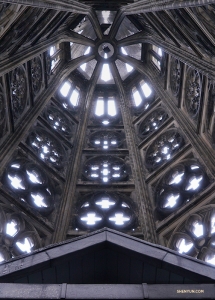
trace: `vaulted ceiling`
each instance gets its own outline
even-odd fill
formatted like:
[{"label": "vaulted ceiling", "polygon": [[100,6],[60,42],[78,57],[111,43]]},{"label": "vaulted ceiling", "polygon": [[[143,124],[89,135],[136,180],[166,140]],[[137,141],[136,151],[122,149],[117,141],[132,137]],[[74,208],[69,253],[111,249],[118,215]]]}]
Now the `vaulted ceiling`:
[{"label": "vaulted ceiling", "polygon": [[[167,246],[180,252],[208,261],[213,261],[215,256],[214,241],[215,224],[213,195],[214,191],[215,154],[214,149],[215,135],[214,128],[215,30],[215,1],[194,0],[168,1],[60,1],[0,0],[0,172],[1,176],[0,193],[0,203],[2,242],[0,248],[0,257],[2,261],[49,244],[77,236],[98,228],[111,227],[152,242]],[[21,245],[27,245],[24,251]]]}]

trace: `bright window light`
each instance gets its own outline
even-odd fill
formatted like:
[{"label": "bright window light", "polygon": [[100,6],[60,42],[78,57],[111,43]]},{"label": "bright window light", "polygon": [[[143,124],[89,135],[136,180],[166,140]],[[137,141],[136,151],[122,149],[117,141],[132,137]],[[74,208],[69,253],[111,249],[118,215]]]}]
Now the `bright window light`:
[{"label": "bright window light", "polygon": [[52,46],[49,51],[50,56],[52,56],[55,52],[55,48],[56,47]]},{"label": "bright window light", "polygon": [[150,96],[152,92],[152,91],[148,84],[146,83],[145,83],[141,85],[142,90],[146,98]]},{"label": "bright window light", "polygon": [[25,238],[24,241],[24,243],[18,242],[16,242],[16,244],[22,252],[25,252],[30,253],[31,251],[31,249],[34,245],[31,239],[29,238]]},{"label": "bright window light", "polygon": [[126,63],[126,69],[129,74],[133,69],[134,68],[130,65]]},{"label": "bright window light", "polygon": [[157,52],[160,57],[162,57],[163,53],[162,54],[162,49],[160,48],[158,48],[158,52]]},{"label": "bright window light", "polygon": [[100,99],[97,99],[95,113],[97,116],[102,116],[104,113],[104,100],[102,98],[98,98]]},{"label": "bright window light", "polygon": [[76,89],[74,89],[71,95],[70,100],[70,101],[73,106],[77,106],[78,104],[79,95],[79,91]]},{"label": "bright window light", "polygon": [[102,80],[106,82],[110,81],[111,79],[111,74],[109,66],[109,64],[103,64],[101,75],[101,80]]},{"label": "bright window light", "polygon": [[111,220],[109,221],[115,222],[116,225],[125,225],[123,224],[131,219],[129,217],[125,217],[124,218],[123,213],[115,213],[115,216],[108,219]]},{"label": "bright window light", "polygon": [[178,252],[182,254],[182,253],[186,253],[193,247],[193,243],[190,241],[186,240],[183,238],[182,238],[178,240],[176,246],[178,248]]},{"label": "bright window light", "polygon": [[201,180],[202,182],[203,176],[195,177],[197,176],[192,176],[189,180],[189,185],[184,189],[187,190],[195,190],[199,187]]},{"label": "bright window light", "polygon": [[178,197],[179,199],[179,194],[175,195],[172,194],[168,196],[166,200],[167,200],[164,206],[164,208],[171,208],[175,206],[177,202]]},{"label": "bright window light", "polygon": [[46,203],[44,203],[44,197],[39,194],[37,194],[31,193],[31,196],[34,200],[35,205],[39,207],[48,207]]},{"label": "bright window light", "polygon": [[117,114],[116,109],[115,100],[108,100],[108,115],[113,116],[115,116]]},{"label": "bright window light", "polygon": [[85,63],[81,65],[80,67],[84,72],[86,69],[87,64]]},{"label": "bright window light", "polygon": [[91,49],[91,47],[88,47],[84,53],[84,55],[86,55],[90,53]]},{"label": "bright window light", "polygon": [[26,172],[31,182],[38,184],[42,184],[42,182],[40,178],[39,179],[39,174],[34,171],[31,172],[27,171]]},{"label": "bright window light", "polygon": [[172,177],[174,178],[170,181],[169,182],[170,186],[172,184],[177,184],[181,181],[183,176],[184,176],[184,172],[178,173],[178,171],[176,171],[173,175]]},{"label": "bright window light", "polygon": [[6,234],[7,234],[13,237],[14,236],[15,236],[18,231],[16,227],[17,226],[17,222],[15,220],[11,220],[11,222],[9,223],[7,223],[6,228]]},{"label": "bright window light", "polygon": [[206,256],[205,261],[205,262],[209,263],[213,265],[215,265],[215,254],[213,255],[208,256],[210,255],[208,255]]},{"label": "bright window light", "polygon": [[194,233],[196,237],[198,237],[202,236],[204,232],[203,229],[204,229],[202,224],[198,223],[200,222],[195,222],[193,225],[194,228],[193,233]]},{"label": "bright window light", "polygon": [[[132,71],[133,69],[134,68],[130,65],[126,63],[126,69],[128,73]],[[121,47],[121,50],[122,54],[127,55],[128,55],[127,52],[124,47]]]},{"label": "bright window light", "polygon": [[25,190],[25,187],[22,183],[22,178],[19,177],[15,175],[13,178],[11,175],[8,175],[9,180],[11,181],[11,185],[16,189],[20,189]]},{"label": "bright window light", "polygon": [[115,203],[114,201],[110,201],[109,198],[102,198],[101,201],[97,202],[96,201],[96,205],[102,206],[100,207],[104,209],[108,209],[112,206],[116,204]]},{"label": "bright window light", "polygon": [[121,47],[121,50],[122,54],[127,55],[127,52],[124,47]]},{"label": "bright window light", "polygon": [[62,95],[62,96],[66,97],[68,94],[71,87],[71,85],[67,80],[63,85],[60,90],[60,92]]},{"label": "bright window light", "polygon": [[82,217],[81,220],[86,222],[88,225],[92,225],[97,224],[95,223],[102,220],[102,218],[98,217],[97,217],[95,213],[88,213],[86,217]]},{"label": "bright window light", "polygon": [[4,256],[3,257],[2,253],[0,253],[0,262],[1,262],[5,261]]},{"label": "bright window light", "polygon": [[211,222],[211,234],[215,232],[215,214],[213,217],[212,215]]},{"label": "bright window light", "polygon": [[135,89],[134,88],[132,92],[133,96],[135,105],[137,107],[142,103],[142,99],[138,90],[136,88]]}]

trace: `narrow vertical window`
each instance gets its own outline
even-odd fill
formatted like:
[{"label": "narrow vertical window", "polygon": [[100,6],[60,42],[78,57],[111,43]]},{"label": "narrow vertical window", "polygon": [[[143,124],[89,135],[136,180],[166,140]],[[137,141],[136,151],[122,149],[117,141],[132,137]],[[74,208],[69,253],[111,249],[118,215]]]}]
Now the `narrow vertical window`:
[{"label": "narrow vertical window", "polygon": [[104,101],[102,97],[100,97],[97,99],[95,113],[97,116],[102,116],[104,113]]},{"label": "narrow vertical window", "polygon": [[137,107],[142,103],[142,99],[139,92],[136,87],[133,87],[132,92],[133,97],[136,108]]},{"label": "narrow vertical window", "polygon": [[116,106],[115,101],[113,97],[112,97],[108,99],[108,115],[113,116],[115,116],[117,114],[116,110]]}]

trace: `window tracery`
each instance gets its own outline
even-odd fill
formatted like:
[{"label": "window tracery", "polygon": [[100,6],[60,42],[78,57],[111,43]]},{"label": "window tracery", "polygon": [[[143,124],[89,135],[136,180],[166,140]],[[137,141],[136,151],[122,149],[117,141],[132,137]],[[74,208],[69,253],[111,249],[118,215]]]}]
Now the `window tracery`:
[{"label": "window tracery", "polygon": [[198,115],[200,107],[201,93],[201,84],[202,86],[200,75],[196,70],[190,68],[187,73],[185,87],[185,106],[187,111],[191,118],[195,119]]},{"label": "window tracery", "polygon": [[43,215],[49,215],[53,211],[55,204],[55,197],[53,189],[52,184],[47,175],[39,166],[23,158],[17,158],[9,163],[4,173],[3,178],[3,182],[6,187],[18,197],[20,201],[29,205],[33,210],[37,211]]},{"label": "window tracery", "polygon": [[38,56],[31,60],[31,77],[33,92],[35,94],[39,93],[40,90],[42,86],[42,77],[43,79],[42,72],[42,65],[41,58]]},{"label": "window tracery", "polygon": [[103,155],[101,156],[97,156],[89,159],[85,162],[84,167],[83,174],[86,179],[92,181],[99,181],[103,183],[107,183],[117,181],[121,181],[128,180],[129,174],[128,166],[126,165],[124,160],[121,158],[115,156],[107,155],[109,156]]},{"label": "window tracery", "polygon": [[190,215],[185,222],[181,223],[175,230],[169,243],[169,247],[179,252],[202,260],[211,264],[215,265],[215,204],[204,206],[204,207]]},{"label": "window tracery", "polygon": [[0,250],[0,263],[4,262],[15,256],[23,254],[29,253],[41,246],[40,238],[35,228],[29,223],[18,213],[13,211],[5,204],[0,204],[0,231],[1,235]]},{"label": "window tracery", "polygon": [[26,107],[27,103],[27,83],[26,72],[23,66],[20,66],[13,70],[11,74],[11,81],[10,85],[11,89],[11,98],[13,110],[13,114],[15,119],[18,119],[24,111]]},{"label": "window tracery", "polygon": [[166,120],[168,118],[168,114],[167,113],[163,108],[159,107],[159,108],[154,109],[148,116],[144,118],[142,122],[140,123],[138,131],[139,131],[139,136],[143,139],[147,138],[149,135],[158,130],[161,126]]},{"label": "window tracery", "polygon": [[109,131],[111,130],[107,131],[97,131],[92,133],[89,138],[89,143],[91,147],[104,150],[113,149],[117,148],[121,146],[124,140],[124,139],[121,132],[113,131]]},{"label": "window tracery", "polygon": [[46,120],[52,128],[67,138],[71,138],[73,134],[73,130],[74,124],[67,118],[65,114],[64,114],[57,108],[53,106],[48,106],[45,110],[43,116],[44,116]]},{"label": "window tracery", "polygon": [[195,160],[185,160],[180,163],[176,165],[162,177],[157,186],[155,192],[155,199],[157,210],[163,214],[166,215],[176,211],[182,206],[191,200],[191,198],[204,189],[209,183],[209,179],[207,175],[201,165]]},{"label": "window tracery", "polygon": [[179,133],[177,129],[169,129],[164,133],[157,138],[148,148],[146,152],[145,159],[146,167],[150,170],[154,170],[172,158],[173,155],[180,150],[184,143],[184,139],[183,138]]},{"label": "window tracery", "polygon": [[92,193],[85,196],[80,202],[80,204],[77,210],[77,216],[75,222],[75,228],[84,230],[88,229],[92,230],[105,227],[105,226],[119,230],[127,230],[132,229],[137,227],[137,219],[134,210],[134,204],[132,200],[128,197],[122,194],[118,193],[112,193],[101,192],[97,193]]},{"label": "window tracery", "polygon": [[27,141],[28,144],[37,154],[40,159],[58,169],[62,169],[65,165],[66,154],[65,150],[62,145],[62,143],[55,138],[49,133],[44,129],[37,126],[33,130],[29,135]]}]

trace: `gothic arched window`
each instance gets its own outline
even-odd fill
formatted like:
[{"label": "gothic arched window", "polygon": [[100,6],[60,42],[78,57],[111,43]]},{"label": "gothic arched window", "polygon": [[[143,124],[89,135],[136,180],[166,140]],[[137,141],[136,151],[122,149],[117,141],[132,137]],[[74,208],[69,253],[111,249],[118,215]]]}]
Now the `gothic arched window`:
[{"label": "gothic arched window", "polygon": [[77,211],[77,215],[75,227],[78,229],[90,229],[92,230],[100,228],[107,227],[114,228],[118,230],[129,230],[133,229],[137,227],[137,220],[134,211],[134,204],[132,200],[126,196],[122,194],[118,193],[109,193],[102,192],[98,193],[89,194],[82,199]]},{"label": "gothic arched window", "polygon": [[183,138],[176,129],[169,129],[164,133],[159,136],[148,148],[146,152],[145,159],[146,166],[149,170],[153,170],[157,168],[161,165],[165,163],[166,161],[170,160],[175,153],[180,150],[184,143],[184,139]]},{"label": "gothic arched window", "polygon": [[194,160],[185,160],[171,168],[161,179],[158,184],[156,188],[155,196],[157,209],[163,214],[167,214],[171,213],[175,211],[187,202],[189,202],[193,196],[194,196],[206,187],[209,183],[209,179],[200,164]]},{"label": "gothic arched window", "polygon": [[35,164],[30,162],[26,159],[19,158],[12,161],[7,167],[4,173],[3,180],[4,183],[10,191],[11,191],[23,202],[27,204],[35,210],[39,212],[44,215],[48,215],[53,211],[55,204],[55,198],[52,185],[48,177],[44,171],[40,167]]},{"label": "gothic arched window", "polygon": [[61,102],[64,108],[69,109],[76,110],[79,104],[80,95],[80,91],[79,87],[75,86],[74,83],[69,80],[66,80],[62,85],[59,91],[60,96],[62,100]]},{"label": "gothic arched window", "polygon": [[89,140],[90,146],[92,146],[94,148],[106,150],[111,149],[115,149],[121,146],[124,140],[124,138],[121,132],[107,130],[105,131],[98,131],[94,132],[90,135]]},{"label": "gothic arched window", "polygon": [[155,99],[155,97],[154,92],[152,88],[145,80],[142,80],[132,88],[132,92],[133,108],[134,113],[138,113],[136,114],[143,112],[147,110]]},{"label": "gothic arched window", "polygon": [[99,181],[104,183],[108,183],[110,182],[128,180],[129,170],[128,172],[128,167],[123,159],[115,156],[110,156],[112,155],[107,156],[103,155],[104,156],[99,156],[88,159],[85,163],[83,173],[84,177],[89,180],[94,181]]},{"label": "gothic arched window", "polygon": [[108,126],[111,125],[117,121],[118,121],[119,117],[119,113],[117,107],[115,98],[112,96],[108,97],[108,98],[100,96],[96,99],[95,108],[94,114],[95,120],[104,126]]},{"label": "gothic arched window", "polygon": [[65,165],[66,154],[65,150],[62,145],[62,143],[44,129],[39,127],[35,127],[31,133],[29,135],[27,141],[28,145],[36,152],[39,158],[44,161],[56,168],[59,169],[63,168]]},{"label": "gothic arched window", "polygon": [[148,137],[149,135],[158,130],[168,117],[168,115],[164,109],[160,107],[154,110],[146,117],[143,120],[140,124],[139,127],[139,134],[142,139],[144,139]]},{"label": "gothic arched window", "polygon": [[169,243],[169,247],[183,254],[189,255],[196,258],[200,259],[211,264],[215,265],[215,205],[213,204],[205,206],[188,217],[185,222],[181,223],[175,230]]}]

